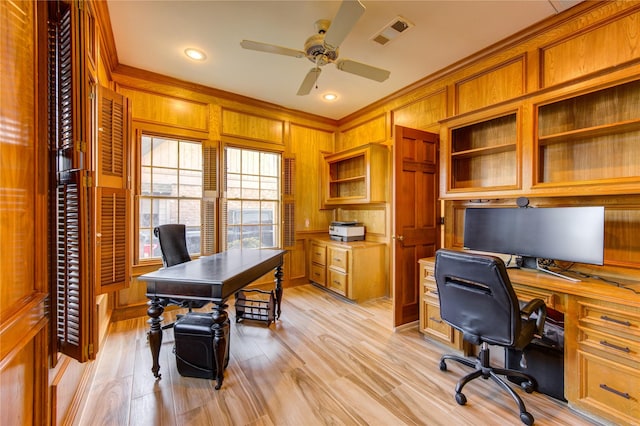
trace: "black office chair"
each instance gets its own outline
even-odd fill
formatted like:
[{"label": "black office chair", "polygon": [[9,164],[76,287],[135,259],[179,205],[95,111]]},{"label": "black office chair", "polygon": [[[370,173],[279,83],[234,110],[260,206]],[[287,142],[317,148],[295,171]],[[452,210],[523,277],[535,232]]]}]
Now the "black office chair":
[{"label": "black office chair", "polygon": [[[186,244],[186,228],[184,224],[166,224],[155,227],[153,231],[159,242],[164,267],[168,267],[182,263],[187,262],[191,260]],[[161,302],[164,306],[171,305],[176,305],[186,309],[190,312],[195,308],[202,308],[209,302],[207,301],[180,299],[171,298],[166,299]],[[161,327],[164,329],[174,327],[174,322]]]},{"label": "black office chair", "polygon": [[467,400],[461,389],[470,381],[479,377],[486,379],[490,378],[511,395],[518,405],[521,421],[527,425],[533,424],[534,418],[527,410],[522,400],[508,384],[497,375],[504,375],[523,379],[521,386],[528,394],[536,387],[535,378],[520,371],[490,367],[489,344],[522,350],[531,341],[535,334],[542,335],[546,314],[546,307],[542,299],[534,299],[527,303],[519,302],[513,289],[503,261],[498,257],[441,249],[436,252],[435,275],[440,303],[440,313],[443,320],[463,334],[463,339],[475,345],[481,345],[479,356],[474,360],[455,355],[443,355],[440,361],[440,370],[447,371],[446,360],[452,360],[476,369],[459,380],[455,389],[455,398],[458,404],[465,405]]}]

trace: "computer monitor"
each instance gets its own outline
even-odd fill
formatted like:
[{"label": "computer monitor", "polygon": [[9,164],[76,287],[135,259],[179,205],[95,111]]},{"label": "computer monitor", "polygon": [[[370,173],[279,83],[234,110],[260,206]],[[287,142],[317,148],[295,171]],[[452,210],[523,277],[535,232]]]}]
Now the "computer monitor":
[{"label": "computer monitor", "polygon": [[602,265],[604,258],[604,206],[591,207],[516,208],[467,208],[465,213],[464,234],[464,245],[467,249],[522,256],[522,267],[537,268],[539,258]]}]

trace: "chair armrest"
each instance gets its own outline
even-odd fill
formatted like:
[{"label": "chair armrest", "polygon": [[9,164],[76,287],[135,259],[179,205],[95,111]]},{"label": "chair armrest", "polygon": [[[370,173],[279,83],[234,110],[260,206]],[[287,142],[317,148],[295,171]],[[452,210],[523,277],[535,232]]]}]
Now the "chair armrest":
[{"label": "chair armrest", "polygon": [[537,314],[536,321],[536,327],[540,336],[542,336],[544,329],[544,325],[546,318],[546,305],[542,299],[533,299],[520,308],[520,314],[527,319],[531,317],[534,313]]}]

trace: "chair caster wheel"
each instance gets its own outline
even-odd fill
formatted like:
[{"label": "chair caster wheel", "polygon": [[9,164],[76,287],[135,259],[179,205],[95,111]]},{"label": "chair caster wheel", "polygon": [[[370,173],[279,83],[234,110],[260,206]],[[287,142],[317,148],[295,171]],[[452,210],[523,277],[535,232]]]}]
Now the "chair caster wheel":
[{"label": "chair caster wheel", "polygon": [[523,423],[528,426],[529,426],[533,425],[534,421],[534,420],[533,416],[529,413],[525,411],[525,412],[520,413],[520,418]]},{"label": "chair caster wheel", "polygon": [[[465,405],[467,401],[466,397],[464,394],[460,393],[456,393],[455,397],[456,401],[459,405]],[[522,419],[522,416],[521,417]]]},{"label": "chair caster wheel", "polygon": [[525,392],[530,394],[531,393],[534,391],[534,385],[529,381],[525,381],[521,383],[521,387]]},{"label": "chair caster wheel", "polygon": [[439,368],[442,371],[447,371],[447,367],[445,362],[444,361],[440,361]]}]

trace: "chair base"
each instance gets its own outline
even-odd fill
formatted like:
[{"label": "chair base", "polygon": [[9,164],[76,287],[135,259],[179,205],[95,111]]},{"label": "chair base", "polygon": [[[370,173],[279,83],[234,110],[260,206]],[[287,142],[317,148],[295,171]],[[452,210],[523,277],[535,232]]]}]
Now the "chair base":
[{"label": "chair base", "polygon": [[534,378],[527,374],[517,370],[502,368],[494,368],[489,365],[489,351],[488,344],[483,342],[481,348],[478,359],[474,361],[460,356],[448,354],[442,356],[440,362],[440,371],[447,371],[446,360],[451,360],[475,369],[474,371],[461,378],[456,384],[455,393],[456,402],[460,405],[465,405],[467,401],[466,397],[462,392],[463,387],[472,380],[481,377],[484,379],[491,379],[495,382],[512,397],[518,406],[521,420],[525,425],[533,425],[534,419],[532,415],[526,411],[525,405],[520,397],[499,375],[519,378],[523,380],[520,386],[528,393],[533,392],[537,385]]}]

